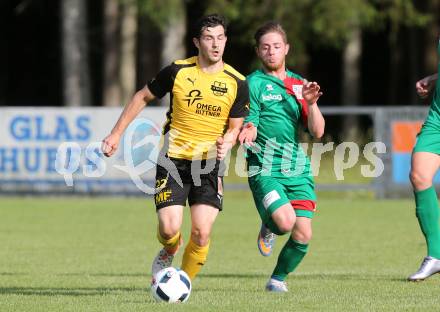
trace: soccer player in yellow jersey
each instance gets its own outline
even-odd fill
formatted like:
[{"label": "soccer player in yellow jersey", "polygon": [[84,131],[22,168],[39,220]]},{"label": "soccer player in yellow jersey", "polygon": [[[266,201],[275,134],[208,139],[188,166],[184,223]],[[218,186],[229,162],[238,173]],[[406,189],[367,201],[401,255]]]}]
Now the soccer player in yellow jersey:
[{"label": "soccer player in yellow jersey", "polygon": [[248,115],[249,105],[248,87],[244,77],[230,66],[224,63],[222,58],[227,38],[225,21],[221,16],[214,14],[203,17],[198,21],[193,41],[198,50],[198,55],[184,60],[179,60],[164,68],[142,89],[137,92],[125,108],[110,134],[103,141],[103,152],[110,157],[117,149],[121,136],[129,124],[148,103],[156,97],[160,98],[170,91],[170,107],[163,130],[164,142],[157,164],[155,201],[158,220],[158,240],[164,246],[152,262],[152,275],[164,268],[171,266],[173,258],[182,243],[181,229],[183,212],[187,199],[190,207],[192,225],[190,237],[184,251],[181,268],[193,279],[205,263],[210,245],[210,235],[213,224],[222,207],[223,187],[219,169],[220,162],[235,143],[244,119]]}]

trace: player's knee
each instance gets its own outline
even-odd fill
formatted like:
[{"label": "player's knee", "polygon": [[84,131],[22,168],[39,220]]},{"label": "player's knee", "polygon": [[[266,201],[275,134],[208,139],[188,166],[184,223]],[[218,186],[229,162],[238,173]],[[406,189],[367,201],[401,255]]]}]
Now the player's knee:
[{"label": "player's knee", "polygon": [[419,184],[421,179],[419,173],[414,170],[411,170],[409,176],[410,181],[413,186],[414,187],[416,187],[418,183]]},{"label": "player's knee", "polygon": [[295,215],[292,214],[288,214],[279,219],[275,221],[278,228],[281,232],[286,233],[291,232],[294,227],[296,219]]},{"label": "player's knee", "polygon": [[274,222],[278,228],[280,232],[287,233],[291,232],[294,227],[296,220],[296,216],[294,212],[293,214],[293,210],[289,204],[289,206],[285,206],[281,207],[273,212],[271,216]]},{"label": "player's knee", "polygon": [[161,237],[165,239],[169,239],[175,236],[180,230],[180,223],[178,222],[172,222],[172,220],[171,220],[167,222],[162,222],[161,226],[160,227],[160,233]]},{"label": "player's knee", "polygon": [[312,230],[310,229],[302,229],[304,230],[294,231],[292,234],[292,238],[296,241],[303,244],[308,244],[312,237]]},{"label": "player's knee", "polygon": [[177,228],[163,228],[160,232],[160,236],[165,239],[169,239],[174,237],[179,231],[179,229]]},{"label": "player's knee", "polygon": [[210,235],[210,231],[202,229],[197,228],[193,228],[191,233],[191,237],[194,243],[195,243],[199,246],[205,246],[209,243]]},{"label": "player's knee", "polygon": [[410,180],[412,184],[413,188],[420,190],[420,189],[424,189],[430,186],[431,184],[432,183],[430,178],[424,174],[417,170],[413,170],[413,168],[410,173]]},{"label": "player's knee", "polygon": [[277,225],[277,226],[280,231],[284,233],[287,233],[291,231],[293,227],[293,225],[287,222],[282,222]]}]

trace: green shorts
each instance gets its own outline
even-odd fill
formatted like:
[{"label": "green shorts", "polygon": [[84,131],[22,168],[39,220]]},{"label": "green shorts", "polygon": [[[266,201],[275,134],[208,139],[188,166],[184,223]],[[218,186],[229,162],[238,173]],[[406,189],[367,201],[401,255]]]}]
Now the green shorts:
[{"label": "green shorts", "polygon": [[424,126],[421,131],[417,136],[416,140],[416,144],[413,150],[413,153],[420,152],[429,152],[435,154],[440,154],[440,131],[431,127]]},{"label": "green shorts", "polygon": [[256,207],[263,223],[274,233],[279,235],[284,234],[280,231],[271,217],[272,213],[285,204],[291,203],[297,217],[302,217],[313,218],[316,205],[316,195],[314,189],[314,184],[312,179],[305,179],[303,184],[291,184],[292,179],[277,178],[269,176],[263,176],[259,174],[248,178],[250,188],[252,192]]}]

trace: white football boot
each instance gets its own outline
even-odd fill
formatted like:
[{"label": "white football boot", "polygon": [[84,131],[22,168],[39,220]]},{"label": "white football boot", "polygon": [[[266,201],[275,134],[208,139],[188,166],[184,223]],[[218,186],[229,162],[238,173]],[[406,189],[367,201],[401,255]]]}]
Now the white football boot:
[{"label": "white football boot", "polygon": [[422,281],[427,278],[435,274],[440,272],[440,260],[429,256],[425,257],[418,271],[410,276],[408,277],[408,281]]},{"label": "white football boot", "polygon": [[288,292],[287,286],[286,282],[277,280],[272,278],[270,278],[265,287],[266,291],[271,292]]}]

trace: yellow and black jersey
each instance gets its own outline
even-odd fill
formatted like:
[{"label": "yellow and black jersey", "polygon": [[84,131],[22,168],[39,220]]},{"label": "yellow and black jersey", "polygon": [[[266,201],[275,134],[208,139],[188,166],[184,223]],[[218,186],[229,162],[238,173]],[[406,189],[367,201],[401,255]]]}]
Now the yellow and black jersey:
[{"label": "yellow and black jersey", "polygon": [[218,137],[223,135],[228,123],[228,118],[234,118],[247,117],[249,110],[249,95],[247,83],[244,76],[225,63],[223,70],[212,74],[203,72],[199,66],[197,57],[192,57],[185,60],[178,60],[161,70],[155,78],[150,81],[147,86],[155,97],[161,98],[170,91],[170,106],[167,116],[167,121],[164,126],[163,133],[166,137],[164,148],[169,157],[186,159],[190,160],[200,156],[206,159],[206,154],[214,145]]}]

